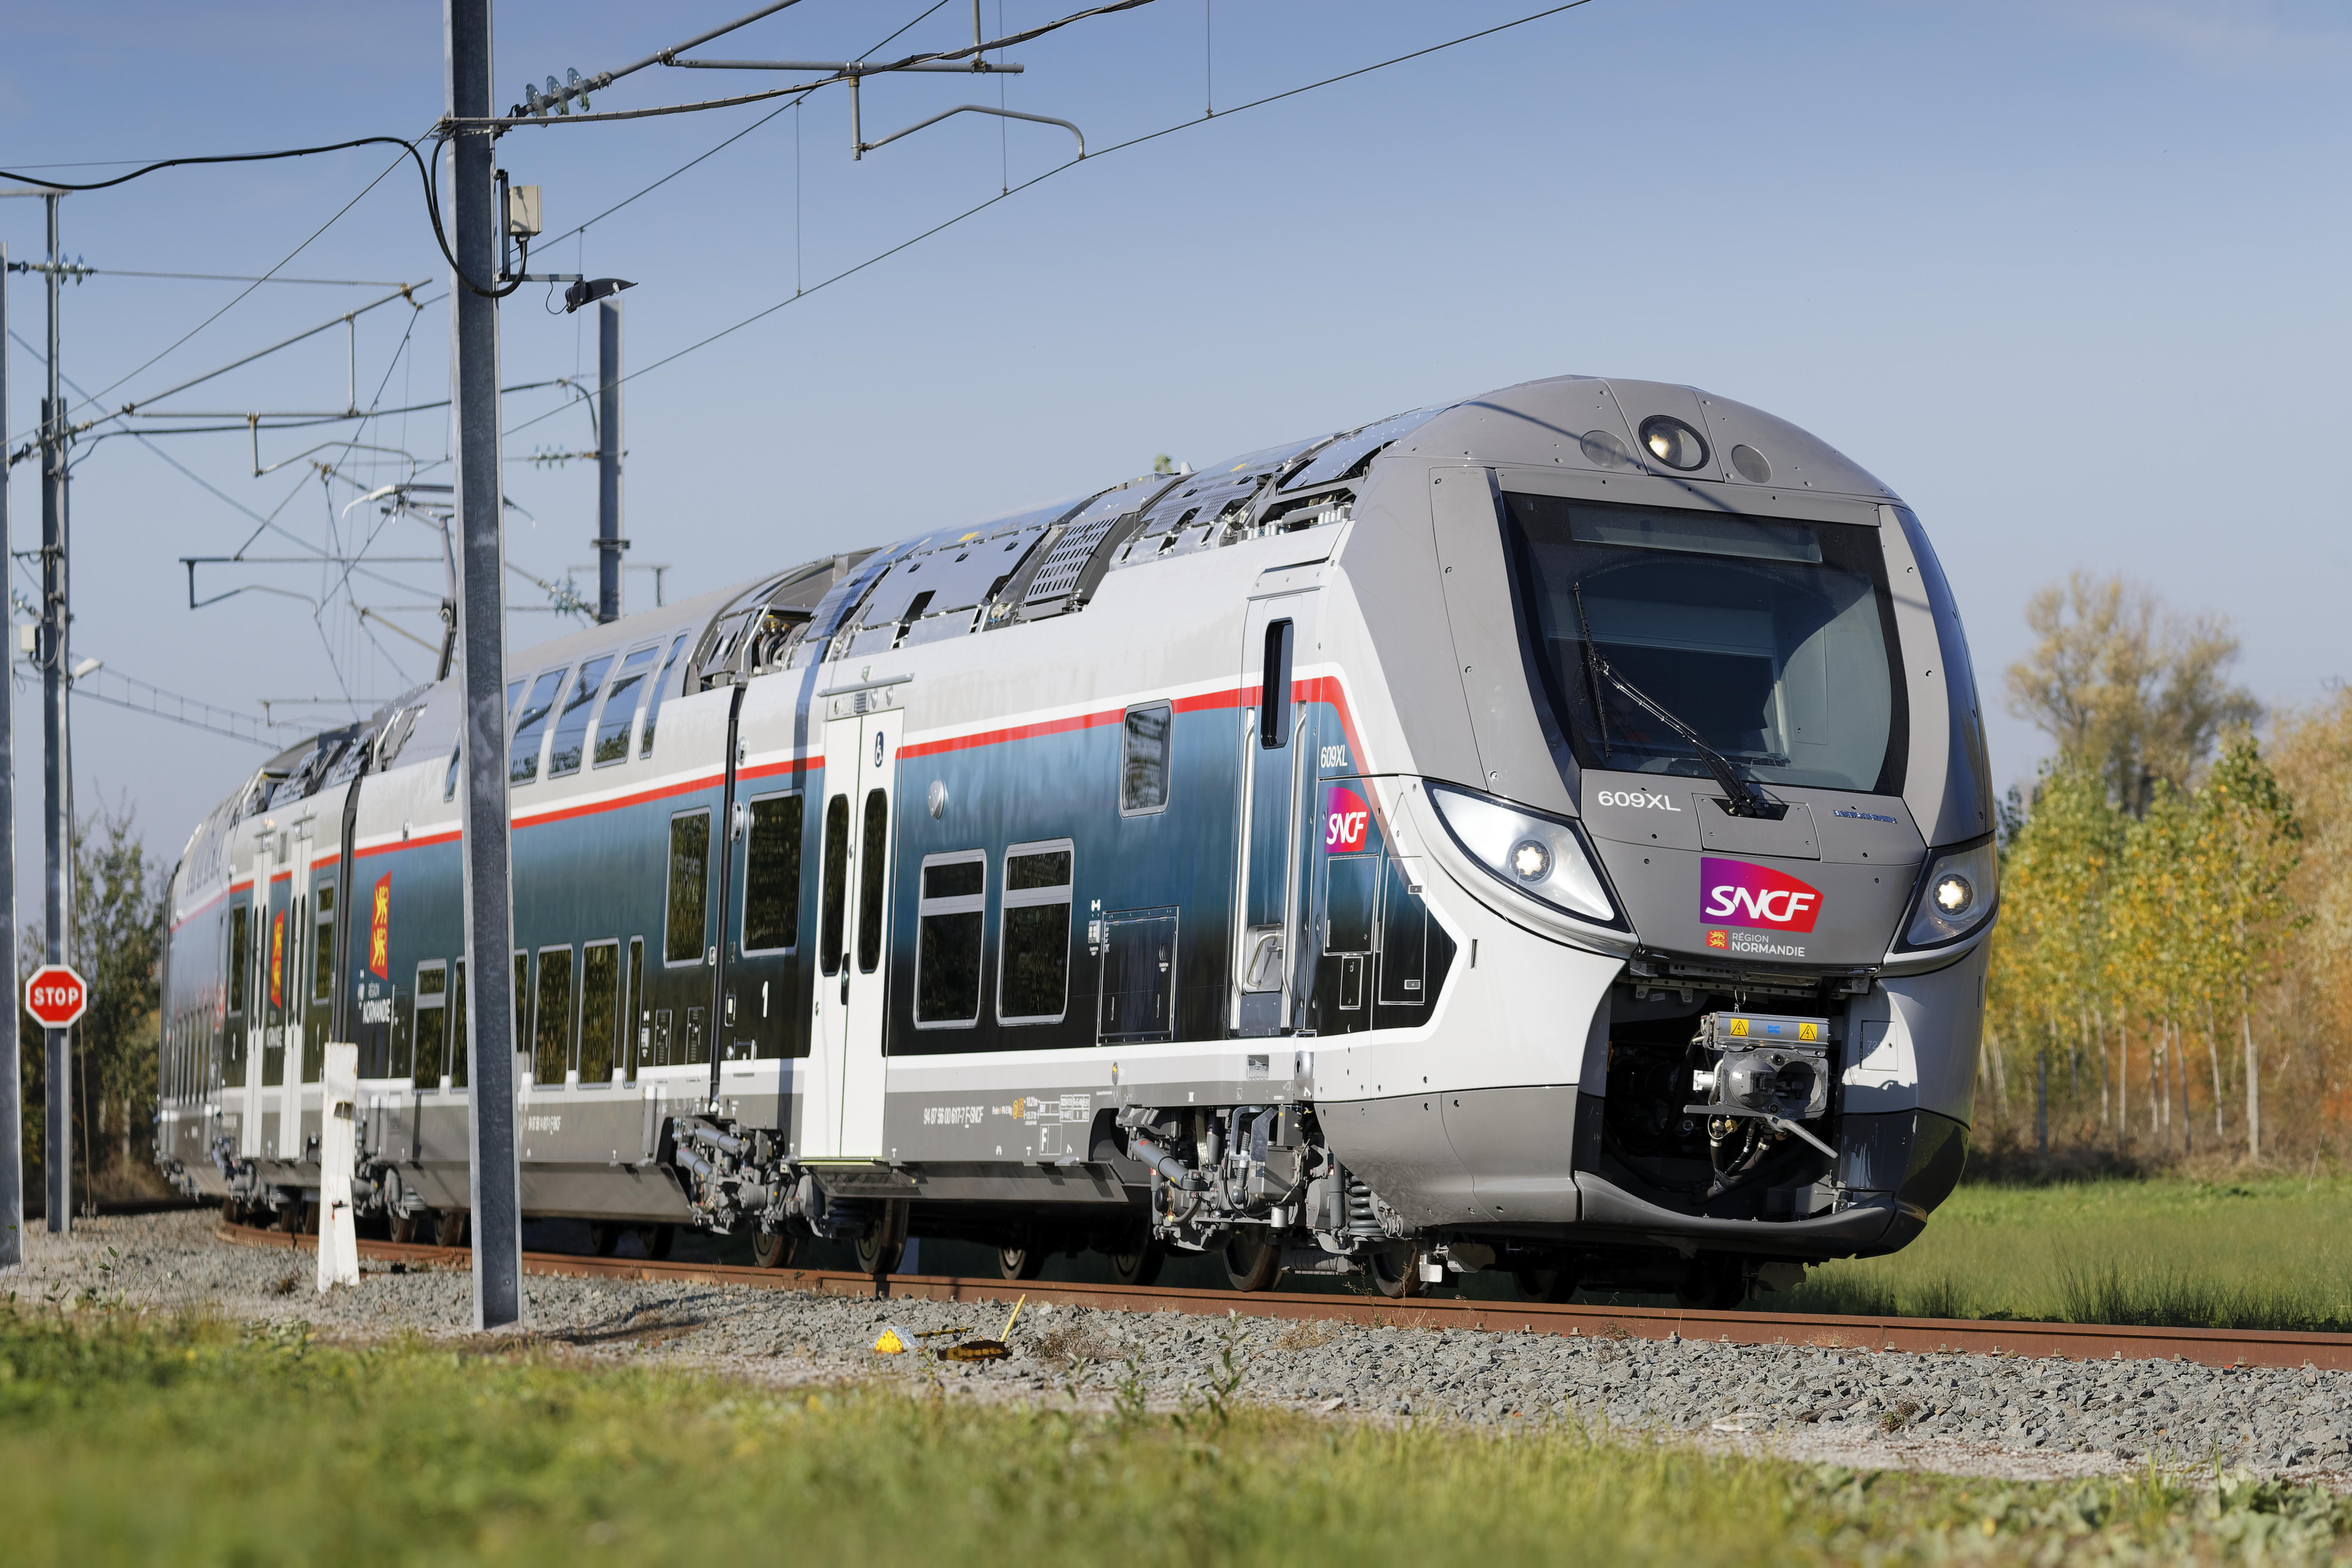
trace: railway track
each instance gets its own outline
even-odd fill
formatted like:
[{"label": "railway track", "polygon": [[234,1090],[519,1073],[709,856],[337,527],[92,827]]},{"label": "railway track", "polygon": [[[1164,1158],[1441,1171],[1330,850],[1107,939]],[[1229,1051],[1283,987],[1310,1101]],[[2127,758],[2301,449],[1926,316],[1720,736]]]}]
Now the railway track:
[{"label": "railway track", "polygon": [[[1424,1298],[1399,1300],[1371,1295],[1231,1291],[937,1276],[891,1276],[881,1286],[890,1297],[950,1301],[1029,1301],[1133,1311],[1172,1311],[1347,1321],[1363,1325],[1662,1340],[1669,1339],[1914,1352],[1950,1352],[2073,1359],[2182,1360],[2207,1365],[2352,1371],[2352,1335],[2270,1331],[2221,1331],[2064,1323],[1611,1307]],[[846,1271],[655,1261],[527,1251],[522,1262],[527,1274],[739,1286],[863,1298],[877,1289],[873,1277]],[[434,1268],[470,1268],[468,1249],[361,1239],[362,1257]],[[223,1223],[215,1231],[222,1240],[252,1247],[315,1251],[316,1238]]]}]

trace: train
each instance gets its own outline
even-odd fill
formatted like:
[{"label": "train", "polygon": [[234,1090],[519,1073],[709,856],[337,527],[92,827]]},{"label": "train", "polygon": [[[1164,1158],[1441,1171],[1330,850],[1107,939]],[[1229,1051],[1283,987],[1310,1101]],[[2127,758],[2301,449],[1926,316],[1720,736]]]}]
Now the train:
[{"label": "train", "polygon": [[[1398,1297],[1501,1269],[1528,1296],[1645,1290],[1715,1307],[1800,1284],[1811,1264],[1904,1247],[1958,1182],[1969,1143],[1999,857],[1979,693],[1955,597],[1914,509],[1822,439],[1758,408],[1679,384],[1564,375],[1099,489],[981,522],[943,521],[510,653],[507,674],[518,1154],[525,1215],[585,1220],[595,1247],[662,1252],[681,1227],[742,1236],[767,1266],[823,1237],[885,1275],[913,1235],[992,1245],[1008,1277],[1031,1277],[1055,1251],[1102,1253],[1119,1279],[1148,1283],[1169,1258],[1202,1254],[1244,1291],[1292,1276],[1355,1275]],[[460,904],[461,683],[446,676],[262,765],[197,825],[168,882],[157,1159],[183,1191],[292,1225],[317,1201],[324,1043],[357,1045],[355,1204],[401,1236],[465,1237],[473,1049]]]}]

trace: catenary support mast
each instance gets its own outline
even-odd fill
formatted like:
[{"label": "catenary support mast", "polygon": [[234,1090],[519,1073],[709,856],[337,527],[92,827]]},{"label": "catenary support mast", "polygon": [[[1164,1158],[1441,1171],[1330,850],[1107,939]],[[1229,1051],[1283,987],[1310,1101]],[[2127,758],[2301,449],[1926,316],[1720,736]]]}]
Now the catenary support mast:
[{"label": "catenary support mast", "polygon": [[622,554],[627,543],[621,536],[622,505],[622,375],[623,324],[621,300],[615,296],[599,300],[599,530],[598,533],[599,592],[597,619],[604,624],[618,619],[622,612]]},{"label": "catenary support mast", "polygon": [[[51,964],[70,963],[70,799],[69,725],[67,705],[68,560],[68,523],[65,449],[67,416],[59,387],[59,320],[61,272],[58,226],[59,193],[46,195],[47,250],[47,386],[41,412],[43,616],[37,647],[43,674],[45,762],[46,956]],[[73,1131],[70,1111],[71,1030],[52,1028],[45,1031],[46,1118],[43,1153],[47,1230],[56,1235],[71,1229]]]},{"label": "catenary support mast", "polygon": [[[457,274],[450,288],[458,580],[458,642],[464,695],[462,828],[469,1051],[470,1184],[476,1327],[488,1330],[521,1321],[519,1169],[515,1131],[516,1075],[509,816],[502,692],[504,605],[497,300],[485,293],[499,272],[492,133],[485,127],[449,136],[454,195],[452,230]],[[457,120],[491,116],[491,0],[445,0],[447,111]]]},{"label": "catenary support mast", "polygon": [[[11,1000],[0,1023],[0,1269],[23,1262],[23,1192],[20,1008]],[[0,952],[13,956],[16,951],[16,930],[13,722],[13,679],[0,678]],[[8,331],[6,247],[0,243],[0,433],[9,429],[6,369]],[[5,451],[0,451],[0,562],[10,561],[9,467]],[[4,658],[14,660],[12,645]]]}]

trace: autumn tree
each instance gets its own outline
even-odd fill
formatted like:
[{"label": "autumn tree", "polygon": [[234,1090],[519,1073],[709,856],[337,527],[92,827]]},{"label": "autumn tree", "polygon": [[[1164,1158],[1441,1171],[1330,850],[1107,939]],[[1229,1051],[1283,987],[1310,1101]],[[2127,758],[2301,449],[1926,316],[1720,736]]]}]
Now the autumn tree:
[{"label": "autumn tree", "polygon": [[2136,816],[2147,810],[2158,782],[2184,790],[2223,737],[2259,720],[2262,708],[2250,693],[2227,680],[2240,647],[2225,621],[2210,616],[2182,616],[2147,589],[2115,575],[2100,579],[2077,570],[2065,582],[2042,587],[2028,604],[2025,618],[2039,640],[2032,651],[2006,671],[2010,710],[2049,733],[2063,758],[2092,767],[2105,779],[2112,799]]}]

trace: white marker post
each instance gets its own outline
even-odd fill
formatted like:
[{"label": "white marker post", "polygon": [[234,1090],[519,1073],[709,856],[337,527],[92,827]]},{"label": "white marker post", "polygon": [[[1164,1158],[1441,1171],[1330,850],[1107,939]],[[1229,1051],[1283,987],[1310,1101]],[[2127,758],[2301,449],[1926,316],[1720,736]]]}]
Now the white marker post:
[{"label": "white marker post", "polygon": [[335,1284],[357,1285],[360,1279],[351,1181],[355,1162],[355,1122],[358,1077],[356,1044],[329,1042],[324,1047],[320,1155],[320,1173],[317,1289],[323,1295]]}]

